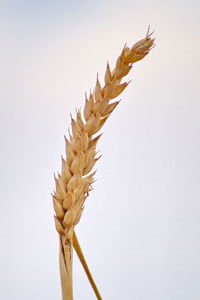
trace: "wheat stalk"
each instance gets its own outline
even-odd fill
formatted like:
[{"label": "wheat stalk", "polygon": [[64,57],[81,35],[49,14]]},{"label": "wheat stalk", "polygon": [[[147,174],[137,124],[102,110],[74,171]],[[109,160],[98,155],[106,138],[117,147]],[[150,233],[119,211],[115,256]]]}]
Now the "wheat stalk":
[{"label": "wheat stalk", "polygon": [[94,280],[88,266],[85,258],[83,253],[79,242],[76,234],[74,230],[73,237],[73,246],[76,252],[83,267],[90,283],[93,290],[98,300],[102,300],[102,298]]},{"label": "wheat stalk", "polygon": [[104,79],[105,83],[103,87],[101,87],[98,77],[94,91],[89,96],[85,95],[85,104],[82,117],[81,111],[77,110],[75,119],[71,117],[71,132],[68,140],[65,136],[66,150],[66,159],[62,158],[62,168],[61,173],[55,176],[55,183],[56,189],[52,196],[55,213],[55,225],[59,234],[60,242],[60,264],[61,280],[63,300],[73,300],[72,273],[72,256],[74,227],[79,222],[84,208],[84,204],[87,197],[92,189],[92,184],[94,180],[95,171],[92,172],[94,166],[100,157],[97,157],[96,145],[101,135],[96,135],[102,127],[114,109],[118,106],[119,101],[112,102],[110,101],[120,95],[127,86],[128,82],[121,83],[123,77],[127,75],[131,69],[133,64],[142,59],[147,55],[154,44],[154,40],[148,30],[146,37],[133,45],[132,48],[124,47],[120,56],[118,57],[115,68],[111,71],[108,63]]}]

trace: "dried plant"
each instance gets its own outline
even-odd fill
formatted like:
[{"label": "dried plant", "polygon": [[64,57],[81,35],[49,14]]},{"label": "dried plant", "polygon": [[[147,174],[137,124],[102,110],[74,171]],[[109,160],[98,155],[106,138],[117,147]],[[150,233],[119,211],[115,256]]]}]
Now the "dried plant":
[{"label": "dried plant", "polygon": [[[56,190],[53,195],[53,201],[55,213],[55,224],[60,240],[60,266],[61,280],[63,300],[73,300],[72,273],[73,244],[86,270],[87,266],[84,263],[84,258],[77,240],[74,230],[75,225],[79,222],[84,208],[84,203],[92,188],[92,184],[94,180],[95,171],[93,171],[93,167],[100,157],[97,157],[96,146],[101,134],[96,135],[102,127],[112,112],[120,102],[118,101],[112,102],[110,101],[120,95],[127,86],[128,82],[121,83],[123,77],[127,75],[131,69],[133,64],[142,59],[147,55],[154,44],[154,40],[148,30],[147,35],[141,40],[129,48],[125,46],[121,54],[117,60],[115,68],[111,71],[108,63],[107,66],[104,79],[105,83],[103,87],[100,84],[98,77],[94,91],[89,96],[85,95],[85,104],[82,117],[81,110],[77,110],[75,119],[71,117],[71,132],[68,139],[65,136],[66,148],[66,159],[62,158],[62,168],[61,172],[55,179]],[[95,292],[98,299],[102,299],[96,288]],[[92,284],[92,278],[89,279],[95,291],[95,283]]]}]

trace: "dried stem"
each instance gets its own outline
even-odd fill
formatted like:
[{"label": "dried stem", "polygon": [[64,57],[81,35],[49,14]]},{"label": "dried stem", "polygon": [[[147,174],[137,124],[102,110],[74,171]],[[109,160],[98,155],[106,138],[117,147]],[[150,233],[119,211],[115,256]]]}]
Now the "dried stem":
[{"label": "dried stem", "polygon": [[82,265],[84,269],[90,283],[98,300],[102,300],[102,298],[94,280],[92,276],[88,266],[85,258],[80,245],[76,234],[74,230],[73,239],[73,245],[75,250]]},{"label": "dried stem", "polygon": [[[73,300],[73,285],[72,274],[73,264],[72,266],[73,258],[73,243],[72,239],[66,242],[64,241],[62,237],[60,239],[60,260],[59,258],[60,268],[61,283],[62,293],[62,300]],[[64,242],[64,247],[63,245]]]}]

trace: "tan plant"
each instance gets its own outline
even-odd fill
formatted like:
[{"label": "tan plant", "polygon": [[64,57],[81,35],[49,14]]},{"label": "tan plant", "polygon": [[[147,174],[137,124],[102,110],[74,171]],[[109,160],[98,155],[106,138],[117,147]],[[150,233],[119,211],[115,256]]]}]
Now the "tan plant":
[{"label": "tan plant", "polygon": [[[132,46],[132,48],[124,47],[120,56],[118,57],[115,68],[111,71],[108,63],[107,66],[104,79],[105,83],[103,87],[100,84],[98,77],[94,91],[89,96],[85,95],[85,104],[82,117],[81,110],[77,110],[75,119],[71,117],[71,131],[69,138],[65,138],[66,146],[66,159],[62,158],[62,168],[61,172],[55,179],[56,190],[53,195],[53,201],[55,213],[55,224],[60,240],[60,266],[61,280],[63,300],[73,300],[72,276],[73,242],[75,243],[75,247],[80,259],[83,258],[80,247],[76,236],[74,230],[75,225],[79,222],[84,208],[84,203],[92,188],[92,184],[94,180],[95,171],[92,171],[95,164],[98,160],[96,146],[101,134],[96,135],[102,127],[112,112],[120,102],[118,101],[112,102],[110,101],[120,95],[127,86],[128,82],[121,83],[123,77],[127,75],[131,69],[133,64],[142,59],[147,55],[154,44],[154,40],[148,30],[147,35],[141,40]],[[96,289],[97,298],[101,300],[101,296]],[[93,281],[93,287],[95,291],[95,285]]]}]

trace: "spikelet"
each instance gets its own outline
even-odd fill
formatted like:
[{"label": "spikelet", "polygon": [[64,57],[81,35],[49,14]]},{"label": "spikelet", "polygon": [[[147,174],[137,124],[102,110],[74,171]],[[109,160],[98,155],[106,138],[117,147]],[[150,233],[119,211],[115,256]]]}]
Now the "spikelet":
[{"label": "spikelet", "polygon": [[124,47],[117,61],[115,67],[112,72],[108,63],[107,64],[104,80],[105,85],[101,86],[98,77],[96,83],[93,93],[90,93],[89,98],[85,93],[85,104],[82,115],[79,109],[76,112],[76,117],[71,119],[71,133],[67,139],[65,136],[66,150],[66,159],[62,158],[62,168],[61,173],[55,179],[56,188],[53,195],[53,199],[55,214],[55,222],[56,228],[60,236],[61,246],[61,257],[63,260],[63,252],[65,257],[65,265],[69,260],[67,249],[72,241],[74,226],[79,222],[84,208],[84,204],[87,197],[92,189],[92,184],[94,181],[95,172],[90,173],[98,160],[96,148],[96,145],[101,135],[93,137],[102,127],[119,102],[109,102],[113,99],[119,96],[130,82],[125,82],[121,83],[123,77],[127,75],[131,69],[133,64],[139,60],[143,59],[154,45],[154,40],[148,32],[145,38],[133,45],[132,48]]}]

